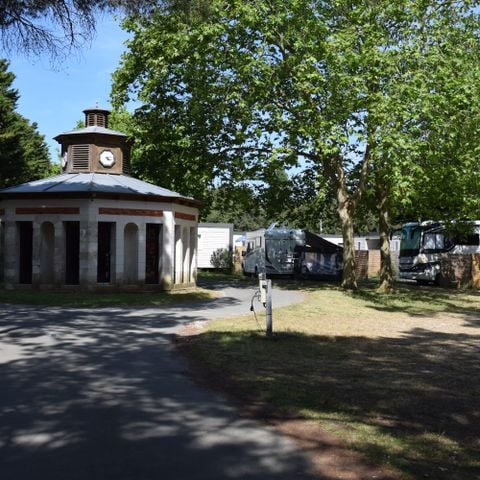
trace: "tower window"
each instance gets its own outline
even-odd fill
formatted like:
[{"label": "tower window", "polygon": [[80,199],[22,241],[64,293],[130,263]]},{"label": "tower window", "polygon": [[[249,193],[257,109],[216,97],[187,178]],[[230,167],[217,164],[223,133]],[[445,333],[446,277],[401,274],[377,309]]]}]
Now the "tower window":
[{"label": "tower window", "polygon": [[73,170],[76,171],[89,171],[89,144],[85,145],[76,145],[72,146]]}]

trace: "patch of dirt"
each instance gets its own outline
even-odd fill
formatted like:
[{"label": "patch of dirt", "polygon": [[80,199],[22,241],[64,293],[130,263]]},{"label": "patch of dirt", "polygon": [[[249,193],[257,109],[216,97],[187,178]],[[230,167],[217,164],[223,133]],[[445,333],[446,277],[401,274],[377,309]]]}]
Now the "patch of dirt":
[{"label": "patch of dirt", "polygon": [[322,429],[316,422],[297,418],[293,415],[276,410],[252,397],[232,378],[195,362],[188,355],[188,346],[189,338],[201,332],[196,325],[192,324],[186,327],[174,341],[178,352],[188,361],[190,377],[197,384],[215,391],[223,395],[238,408],[240,415],[263,422],[275,428],[283,434],[291,437],[307,455],[311,463],[311,473],[323,480],[399,480],[403,478],[400,474],[386,467],[374,466],[358,453],[348,448],[336,437]]}]

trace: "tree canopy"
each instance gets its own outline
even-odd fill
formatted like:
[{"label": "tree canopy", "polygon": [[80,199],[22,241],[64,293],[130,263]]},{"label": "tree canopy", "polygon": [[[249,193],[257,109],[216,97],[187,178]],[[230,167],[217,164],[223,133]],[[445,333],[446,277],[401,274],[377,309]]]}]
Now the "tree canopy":
[{"label": "tree canopy", "polygon": [[[475,1],[404,0],[392,1],[339,0],[334,2],[303,0],[276,2],[265,0],[213,0],[209,2],[180,3],[167,9],[159,9],[149,17],[130,17],[123,26],[134,35],[114,77],[113,98],[115,105],[123,105],[132,99],[142,103],[135,116],[143,152],[141,156],[145,171],[154,178],[164,178],[192,193],[215,181],[234,182],[248,178],[261,181],[279,171],[313,170],[318,178],[325,176],[334,192],[344,240],[344,287],[356,288],[353,227],[359,203],[369,184],[376,191],[384,209],[399,201],[401,205],[414,205],[418,198],[411,191],[419,188],[422,175],[424,185],[439,185],[436,166],[449,163],[454,151],[447,152],[450,143],[440,139],[441,132],[461,129],[461,121],[452,121],[451,115],[461,104],[456,86],[476,94],[474,84],[476,73],[467,75],[472,66],[477,72],[479,27]],[[456,173],[467,167],[463,157],[455,156]],[[388,223],[388,211],[382,211],[383,219]]]},{"label": "tree canopy", "polygon": [[0,188],[9,186],[45,177],[51,172],[51,168],[48,148],[43,136],[39,134],[36,124],[30,122],[16,111],[19,94],[12,86],[15,77],[13,73],[8,71],[8,61],[0,59]]},{"label": "tree canopy", "polygon": [[26,53],[37,54],[48,52],[54,56],[67,52],[92,36],[95,30],[96,16],[99,11],[133,13],[144,13],[150,10],[155,4],[160,3],[154,0],[29,0],[25,1],[11,0],[1,0],[0,5],[0,45],[4,51],[16,51]]}]

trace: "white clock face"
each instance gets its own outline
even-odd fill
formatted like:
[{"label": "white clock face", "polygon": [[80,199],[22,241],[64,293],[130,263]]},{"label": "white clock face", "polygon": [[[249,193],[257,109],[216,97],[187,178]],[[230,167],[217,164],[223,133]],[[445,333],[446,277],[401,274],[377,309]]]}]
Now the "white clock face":
[{"label": "white clock face", "polygon": [[108,167],[112,167],[115,163],[115,157],[113,153],[109,150],[104,150],[100,155],[100,161],[101,165],[108,168]]},{"label": "white clock face", "polygon": [[68,156],[68,154],[69,153],[65,152],[62,157],[61,166],[64,170],[67,164]]}]

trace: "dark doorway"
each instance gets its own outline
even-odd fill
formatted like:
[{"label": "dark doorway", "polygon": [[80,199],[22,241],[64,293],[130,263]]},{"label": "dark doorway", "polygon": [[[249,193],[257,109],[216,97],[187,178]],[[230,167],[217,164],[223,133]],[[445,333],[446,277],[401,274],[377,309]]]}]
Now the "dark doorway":
[{"label": "dark doorway", "polygon": [[159,284],[159,259],[160,251],[159,247],[160,229],[160,224],[146,224],[146,262],[145,283],[150,284]]},{"label": "dark doorway", "polygon": [[64,222],[65,232],[65,255],[66,262],[65,267],[65,283],[68,285],[74,285],[79,284],[79,263],[80,241],[80,223],[73,221],[71,222]]},{"label": "dark doorway", "polygon": [[33,226],[32,222],[18,222],[19,234],[19,283],[24,284],[32,284],[32,266],[33,244]]},{"label": "dark doorway", "polygon": [[107,222],[98,222],[98,243],[97,280],[98,283],[110,283],[111,281],[112,236],[113,223]]}]

